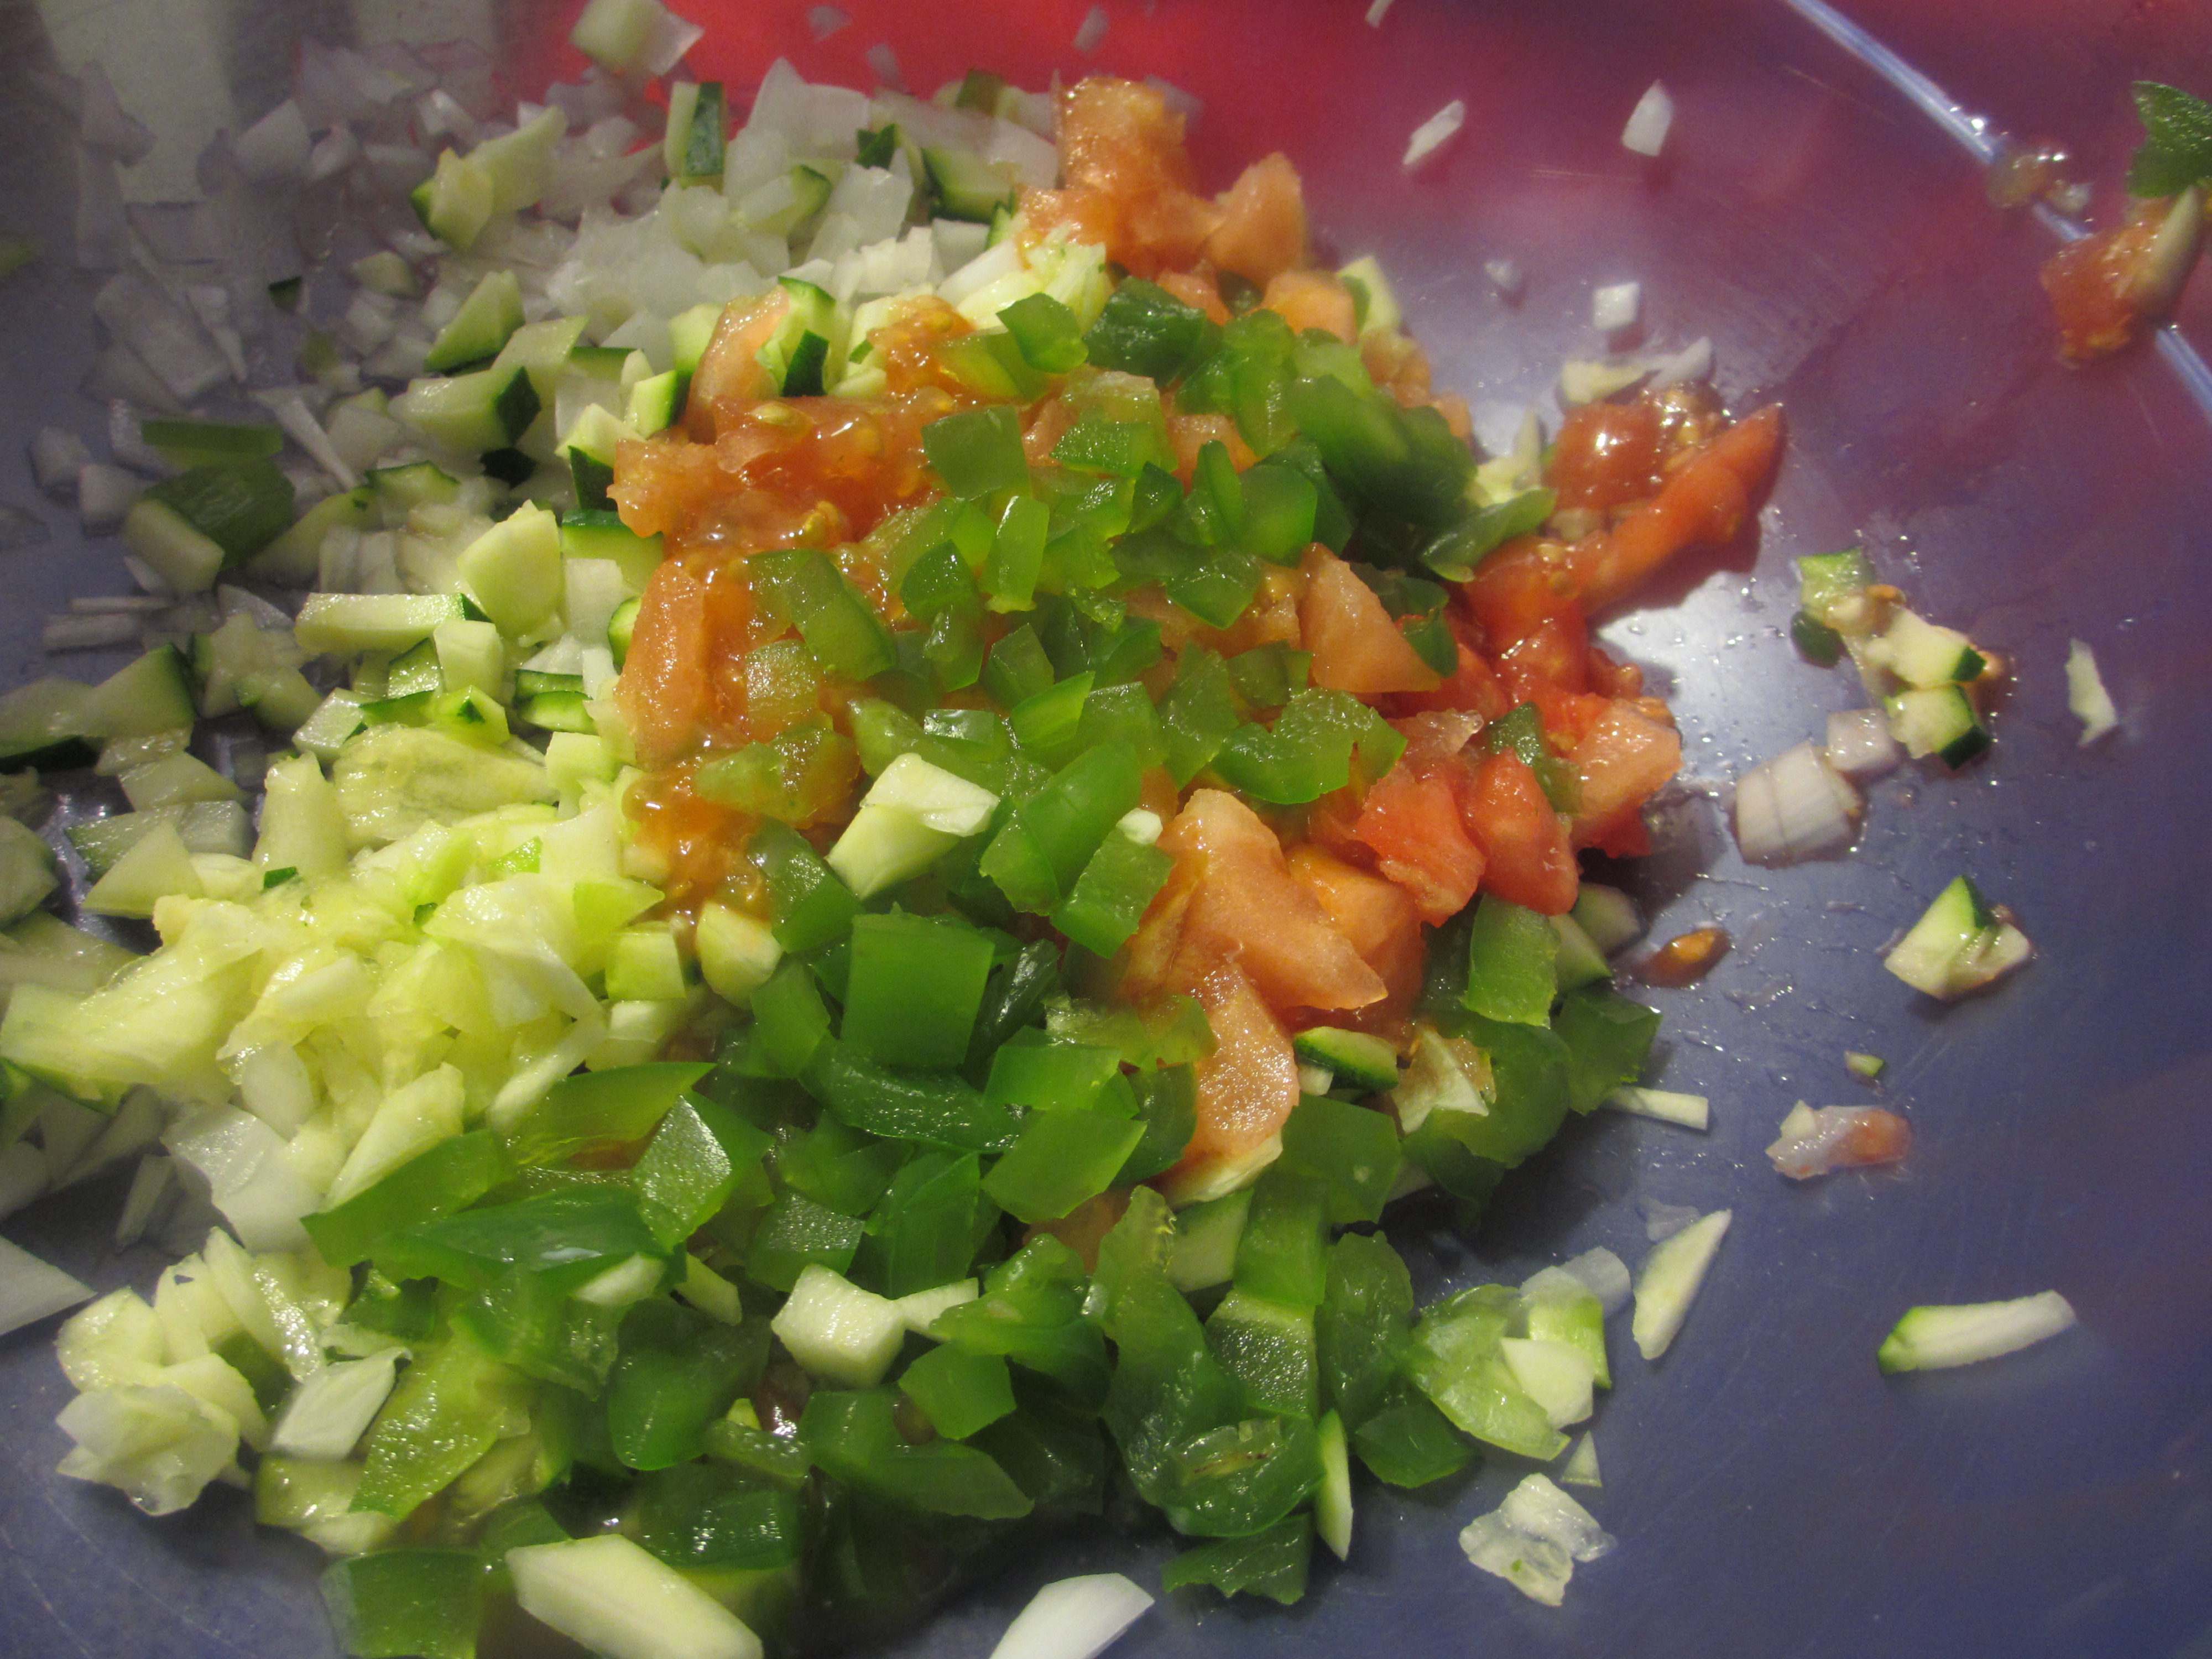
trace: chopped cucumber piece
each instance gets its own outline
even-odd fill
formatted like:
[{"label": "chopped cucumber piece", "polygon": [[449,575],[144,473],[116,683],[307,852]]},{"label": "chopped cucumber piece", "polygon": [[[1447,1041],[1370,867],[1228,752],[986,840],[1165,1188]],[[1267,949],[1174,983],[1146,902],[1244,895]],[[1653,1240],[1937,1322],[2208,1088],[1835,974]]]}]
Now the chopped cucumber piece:
[{"label": "chopped cucumber piece", "polygon": [[512,270],[501,269],[486,275],[477,284],[440,333],[423,358],[425,368],[441,374],[495,357],[525,321],[520,283]]},{"label": "chopped cucumber piece", "polygon": [[149,652],[86,692],[82,708],[85,732],[106,739],[144,737],[191,727],[197,715],[188,666],[183,655],[173,647],[162,646]]},{"label": "chopped cucumber piece", "polygon": [[1924,1305],[1908,1310],[1878,1349],[1877,1362],[1884,1372],[1947,1368],[1978,1362],[2010,1353],[2049,1339],[2077,1323],[2074,1310],[2063,1294],[2051,1291],[2011,1300],[1976,1304]]},{"label": "chopped cucumber piece", "polygon": [[39,835],[14,817],[0,817],[0,926],[11,926],[34,910],[58,885],[52,851]]},{"label": "chopped cucumber piece", "polygon": [[989,224],[1000,209],[1012,209],[1016,181],[1011,171],[970,151],[926,147],[922,153],[926,173],[937,201],[939,217]]},{"label": "chopped cucumber piece", "polygon": [[449,149],[441,152],[432,178],[415,188],[410,199],[425,229],[458,251],[466,252],[473,245],[494,211],[494,182],[483,165],[472,157],[464,157]]},{"label": "chopped cucumber piece", "polygon": [[789,305],[773,333],[755,357],[781,395],[788,397],[823,395],[825,368],[842,344],[845,331],[839,307],[829,294],[813,283],[787,276],[780,281]]},{"label": "chopped cucumber piece", "polygon": [[1399,1079],[1397,1052],[1388,1042],[1368,1034],[1326,1026],[1310,1028],[1293,1037],[1293,1053],[1298,1061],[1328,1070],[1337,1082],[1368,1093],[1395,1087]]},{"label": "chopped cucumber piece", "polygon": [[690,377],[688,372],[672,369],[639,381],[631,387],[627,412],[629,424],[641,436],[652,436],[677,423],[684,413]]},{"label": "chopped cucumber piece", "polygon": [[282,453],[284,435],[277,427],[263,423],[234,423],[186,419],[149,419],[140,423],[142,439],[175,466],[188,469],[248,459],[272,458]]},{"label": "chopped cucumber piece", "polygon": [[1703,1131],[1710,1126],[1710,1104],[1708,1097],[1686,1093],[1629,1085],[1616,1088],[1605,1097],[1602,1103],[1633,1115],[1647,1117]]},{"label": "chopped cucumber piece", "polygon": [[14,771],[27,766],[41,770],[57,770],[91,765],[95,756],[86,738],[95,736],[88,709],[93,689],[76,681],[48,675],[0,696],[0,766]]},{"label": "chopped cucumber piece", "polygon": [[1993,739],[1965,690],[1954,684],[1938,688],[1907,690],[1884,699],[1884,708],[1892,733],[1914,758],[1936,756],[1950,767],[1960,768],[1989,750]]},{"label": "chopped cucumber piece", "polygon": [[251,561],[250,573],[257,578],[283,586],[302,586],[313,584],[318,573],[319,551],[328,533],[337,528],[362,529],[368,526],[372,503],[371,492],[365,487],[329,496],[307,509],[291,526],[277,536]]},{"label": "chopped cucumber piece", "polygon": [[554,514],[538,503],[527,503],[477,538],[459,556],[459,574],[472,596],[502,633],[515,639],[529,636],[559,615],[563,592],[561,527]]},{"label": "chopped cucumber piece", "polygon": [[1854,1075],[1869,1083],[1877,1080],[1887,1068],[1887,1061],[1881,1056],[1863,1052],[1847,1051],[1844,1057],[1845,1067]]},{"label": "chopped cucumber piece", "polygon": [[1706,1214],[1656,1245],[1639,1270],[1635,1285],[1632,1333],[1641,1353],[1649,1361],[1662,1356],[1677,1335],[1732,1218],[1732,1212],[1723,1210]]},{"label": "chopped cucumber piece", "polygon": [[1984,672],[1988,660],[1961,632],[1931,623],[1906,608],[1896,611],[1887,629],[1866,645],[1865,660],[1887,669],[1910,687],[1930,689],[1971,682]]},{"label": "chopped cucumber piece", "polygon": [[182,594],[202,593],[211,589],[227,559],[223,549],[165,502],[146,496],[131,507],[119,531],[125,545],[153,570],[171,590]]},{"label": "chopped cucumber piece", "polygon": [[368,594],[316,593],[310,596],[295,621],[295,633],[301,649],[310,656],[326,654],[349,656],[369,652],[403,652],[430,638],[441,623],[465,618],[465,603],[459,595]]},{"label": "chopped cucumber piece", "polygon": [[439,444],[456,451],[480,453],[513,446],[528,429],[542,409],[542,400],[526,368],[493,368],[447,378],[417,380],[390,404],[391,413]]},{"label": "chopped cucumber piece", "polygon": [[682,185],[719,185],[724,171],[728,129],[724,84],[719,81],[700,83],[678,82],[671,88],[663,148],[664,162],[670,177]]},{"label": "chopped cucumber piece", "polygon": [[1928,995],[1948,1000],[1987,984],[2026,962],[2033,952],[2028,939],[1987,901],[1967,877],[1954,878],[1883,960],[1887,970]]},{"label": "chopped cucumber piece", "polygon": [[771,1329],[802,1368],[833,1385],[860,1389],[871,1388],[885,1376],[906,1335],[906,1325],[896,1304],[859,1287],[829,1268],[811,1262],[801,1272],[783,1308],[771,1322]]},{"label": "chopped cucumber piece", "polygon": [[1347,1560],[1353,1534],[1354,1515],[1346,1437],[1340,1415],[1333,1409],[1323,1415],[1317,1426],[1322,1480],[1315,1494],[1315,1524],[1316,1533],[1340,1560]]}]

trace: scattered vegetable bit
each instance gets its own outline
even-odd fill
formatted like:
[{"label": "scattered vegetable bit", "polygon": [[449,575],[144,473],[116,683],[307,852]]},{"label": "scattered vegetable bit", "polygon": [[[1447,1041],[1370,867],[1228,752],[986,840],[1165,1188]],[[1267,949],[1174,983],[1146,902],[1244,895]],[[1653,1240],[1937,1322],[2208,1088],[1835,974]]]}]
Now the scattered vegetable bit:
[{"label": "scattered vegetable bit", "polygon": [[1729,934],[1720,927],[1709,926],[1688,931],[1667,942],[1642,963],[1638,972],[1647,982],[1670,988],[1683,988],[1700,979],[1726,955],[1731,943]]},{"label": "scattered vegetable bit", "polygon": [[2078,639],[2070,641],[2066,667],[2069,708],[2082,722],[2083,729],[2078,744],[2087,747],[2118,725],[2116,708],[2105,685],[2091,647]]},{"label": "scattered vegetable bit", "polygon": [[1877,1354],[1878,1365],[1886,1372],[1948,1368],[1983,1361],[2026,1348],[2064,1331],[2077,1322],[2074,1310],[2060,1292],[2049,1291],[2013,1300],[1975,1304],[1922,1305],[1907,1310],[1885,1340]]},{"label": "scattered vegetable bit", "polygon": [[1879,1108],[1835,1106],[1813,1109],[1800,1101],[1784,1119],[1777,1139],[1765,1151],[1779,1173],[1801,1182],[1840,1169],[1873,1166],[1900,1161],[1910,1151],[1912,1137],[1909,1122],[1897,1115]]},{"label": "scattered vegetable bit", "polygon": [[1460,1534],[1461,1547],[1473,1565],[1505,1579],[1531,1599],[1552,1607],[1560,1606],[1575,1564],[1595,1561],[1614,1549],[1616,1540],[1601,1528],[1590,1513],[1542,1474],[1531,1474],[1522,1479],[1497,1510],[1478,1517]]},{"label": "scattered vegetable bit", "polygon": [[1703,1131],[1709,1127],[1710,1109],[1708,1097],[1692,1094],[1629,1085],[1616,1088],[1605,1097],[1603,1103],[1623,1112],[1666,1121]]},{"label": "scattered vegetable bit", "polygon": [[1106,1573],[1062,1579],[1042,1587],[1009,1626],[992,1651],[991,1659],[1095,1659],[1153,1604],[1153,1596],[1123,1575]]},{"label": "scattered vegetable bit", "polygon": [[1654,1361],[1665,1352],[1679,1332],[1732,1219],[1732,1212],[1723,1210],[1702,1216],[1659,1242],[1646,1258],[1637,1276],[1632,1333],[1644,1358]]},{"label": "scattered vegetable bit", "polygon": [[1453,137],[1463,125],[1467,112],[1465,101],[1455,98],[1415,129],[1410,137],[1401,165],[1408,172],[1418,167]]},{"label": "scattered vegetable bit", "polygon": [[1893,975],[1929,995],[1948,1000],[1986,985],[2028,961],[2034,948],[2002,907],[1992,906],[1968,878],[1960,875],[1941,893],[1923,916],[1887,954],[1883,964]]},{"label": "scattered vegetable bit", "polygon": [[1670,131],[1675,111],[1674,100],[1662,83],[1656,82],[1640,96],[1622,132],[1620,142],[1625,149],[1650,157],[1659,156]]}]

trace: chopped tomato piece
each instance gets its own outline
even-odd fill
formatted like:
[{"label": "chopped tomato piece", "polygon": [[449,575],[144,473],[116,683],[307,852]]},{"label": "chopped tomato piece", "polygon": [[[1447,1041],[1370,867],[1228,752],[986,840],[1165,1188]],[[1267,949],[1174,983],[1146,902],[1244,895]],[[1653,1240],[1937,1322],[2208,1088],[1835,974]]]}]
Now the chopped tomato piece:
[{"label": "chopped tomato piece", "polygon": [[718,421],[749,404],[774,395],[778,389],[757,360],[757,354],[768,342],[789,311],[790,295],[779,285],[750,306],[733,304],[724,309],[690,384],[687,422],[711,416],[695,435],[711,436]]},{"label": "chopped tomato piece", "polygon": [[1176,860],[1176,869],[1141,923],[1132,945],[1126,988],[1139,997],[1160,989],[1194,992],[1215,965],[1235,961],[1272,1008],[1354,1009],[1382,1000],[1387,988],[1310,892],[1293,880],[1276,834],[1237,798],[1219,790],[1200,789],[1164,831],[1158,844]]},{"label": "chopped tomato piece", "polygon": [[1054,191],[1031,190],[1024,196],[1024,217],[1032,234],[1040,235],[1055,225],[1069,224],[1081,239],[1104,244],[1110,259],[1144,278],[1191,265],[1224,215],[1222,209],[1194,194],[1194,176],[1183,143],[1183,122],[1155,88],[1109,77],[1087,77],[1065,94],[1060,113],[1060,147],[1065,188]]},{"label": "chopped tomato piece", "polygon": [[1303,262],[1305,253],[1307,225],[1300,179],[1288,159],[1278,151],[1248,167],[1230,191],[1219,198],[1220,222],[1206,240],[1205,255],[1216,267],[1234,272],[1263,289],[1278,276]]},{"label": "chopped tomato piece", "polygon": [[1331,273],[1312,270],[1290,270],[1280,272],[1267,283],[1261,302],[1262,307],[1284,317],[1295,334],[1318,328],[1350,343],[1358,338],[1357,312],[1352,295],[1341,280]]},{"label": "chopped tomato piece", "polygon": [[1604,846],[1632,823],[1639,826],[1642,805],[1674,776],[1680,765],[1681,746],[1679,732],[1627,701],[1611,702],[1569,754],[1580,779],[1580,799],[1572,838],[1576,846]]},{"label": "chopped tomato piece", "polygon": [[1385,704],[1395,714],[1407,714],[1428,711],[1464,711],[1492,720],[1510,711],[1514,702],[1491,665],[1467,636],[1467,625],[1455,616],[1453,622],[1457,640],[1458,662],[1454,672],[1432,690],[1393,695]]},{"label": "chopped tomato piece", "polygon": [[1595,403],[1571,409],[1561,423],[1547,472],[1547,480],[1557,491],[1559,507],[1604,511],[1633,503],[1654,495],[1659,488],[1662,429],[1658,413],[1649,403],[1638,400],[1625,404]]},{"label": "chopped tomato piece", "polygon": [[1741,420],[1713,440],[1674,472],[1656,496],[1630,510],[1613,530],[1589,538],[1572,550],[1572,564],[1583,606],[1593,613],[1619,600],[1685,547],[1727,542],[1740,532],[1750,511],[1753,494],[1765,484],[1779,453],[1784,428],[1781,407],[1771,405]]},{"label": "chopped tomato piece", "polygon": [[1463,826],[1459,793],[1444,770],[1419,770],[1402,763],[1368,791],[1353,834],[1376,854],[1380,873],[1407,891],[1427,922],[1439,924],[1462,909],[1485,878],[1486,857]]},{"label": "chopped tomato piece", "polygon": [[1192,990],[1206,1011],[1217,1042],[1213,1054],[1198,1063],[1195,1129],[1184,1157],[1169,1179],[1186,1182],[1219,1165],[1256,1152],[1279,1131],[1299,1101],[1297,1069],[1290,1039],[1254,986],[1232,961],[1220,962]]},{"label": "chopped tomato piece", "polygon": [[[656,568],[642,598],[616,696],[642,762],[648,766],[665,765],[694,746],[705,733],[742,730],[742,691],[718,684],[713,676],[718,620],[730,620],[731,598],[712,594],[708,582],[674,560]],[[736,707],[723,708],[726,693]]]},{"label": "chopped tomato piece", "polygon": [[1482,763],[1461,802],[1463,823],[1485,856],[1484,888],[1510,902],[1551,915],[1571,910],[1579,890],[1579,873],[1565,827],[1530,768],[1513,751],[1506,749]]},{"label": "chopped tomato piece", "polygon": [[1364,696],[1431,690],[1441,684],[1441,677],[1424,662],[1397,627],[1378,595],[1343,561],[1317,542],[1310,547],[1302,567],[1307,580],[1299,613],[1304,647],[1313,654],[1310,677],[1314,684]]},{"label": "chopped tomato piece", "polygon": [[1409,894],[1395,883],[1369,873],[1310,843],[1293,849],[1287,857],[1291,875],[1316,898],[1334,924],[1388,988],[1383,1000],[1348,1015],[1330,1015],[1328,1019],[1395,1038],[1401,1036],[1423,982],[1425,956],[1419,913]]},{"label": "chopped tomato piece", "polygon": [[1156,279],[1159,286],[1183,302],[1204,312],[1215,323],[1225,325],[1231,317],[1221,296],[1218,282],[1209,270],[1202,270],[1161,272]]}]

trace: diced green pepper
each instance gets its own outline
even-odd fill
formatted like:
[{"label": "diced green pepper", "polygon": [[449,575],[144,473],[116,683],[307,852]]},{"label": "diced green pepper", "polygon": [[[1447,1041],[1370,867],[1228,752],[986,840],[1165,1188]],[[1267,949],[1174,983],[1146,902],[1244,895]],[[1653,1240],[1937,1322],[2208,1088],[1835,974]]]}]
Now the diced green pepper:
[{"label": "diced green pepper", "polygon": [[475,1131],[436,1143],[371,1186],[332,1208],[303,1218],[303,1224],[325,1261],[335,1267],[350,1267],[366,1259],[385,1237],[401,1229],[448,1216],[480,1199],[504,1177],[507,1164],[495,1138],[489,1131]]},{"label": "diced green pepper", "polygon": [[1262,1596],[1286,1606],[1296,1604],[1305,1592],[1314,1532],[1310,1516],[1299,1512],[1262,1531],[1195,1547],[1174,1557],[1161,1571],[1164,1592],[1199,1585],[1212,1587],[1226,1597],[1245,1593]]},{"label": "diced green pepper", "polygon": [[767,550],[753,555],[748,563],[766,607],[786,617],[797,627],[809,650],[830,672],[854,681],[866,680],[894,666],[896,657],[888,629],[874,607],[826,554],[809,549]]},{"label": "diced green pepper", "polygon": [[726,1413],[734,1399],[754,1386],[769,1354],[768,1334],[763,1325],[731,1328],[666,1299],[653,1297],[634,1305],[622,1323],[621,1353],[609,1383],[606,1417],[614,1452],[629,1468],[661,1470],[702,1455],[707,1428]]},{"label": "diced green pepper", "polygon": [[1150,904],[1173,871],[1174,859],[1154,846],[1141,844],[1123,835],[1109,832],[1085,866],[1067,898],[1051,912],[1052,923],[1073,941],[1102,957],[1110,957],[1133,934]]},{"label": "diced green pepper", "polygon": [[688,1096],[669,1109],[629,1176],[646,1218],[658,1238],[672,1250],[721,1209],[770,1146],[771,1138],[727,1109]]},{"label": "diced green pepper", "polygon": [[787,952],[802,955],[844,937],[860,903],[804,838],[784,824],[771,822],[762,824],[747,847],[747,856],[760,871],[767,886],[775,937]]},{"label": "diced green pepper", "polygon": [[869,1218],[867,1245],[879,1266],[882,1292],[895,1298],[951,1283],[967,1274],[979,1237],[996,1218],[994,1209],[982,1196],[980,1158],[974,1153],[925,1151],[908,1160],[892,1178],[887,1193]]},{"label": "diced green pepper", "polygon": [[1569,1105],[1577,1113],[1589,1113],[1617,1087],[1640,1079],[1660,1024],[1660,1013],[1601,987],[1590,985],[1565,997],[1552,1027],[1566,1048],[1569,1063]]},{"label": "diced green pepper", "polygon": [[324,1572],[320,1586],[339,1646],[361,1659],[475,1659],[478,1628],[483,1618],[486,1576],[483,1558],[473,1550],[399,1547],[337,1561]]},{"label": "diced green pepper", "polygon": [[1547,917],[1486,892],[1480,898],[1468,932],[1468,974],[1463,1000],[1467,1007],[1488,1019],[1547,1026],[1556,988],[1554,965],[1559,939]]},{"label": "diced green pepper", "polygon": [[940,1345],[917,1358],[899,1378],[899,1387],[918,1404],[939,1434],[951,1440],[965,1440],[983,1428],[1015,1411],[1008,1362],[1000,1356],[974,1353],[952,1346]]},{"label": "diced green pepper", "polygon": [[841,1273],[850,1264],[862,1237],[865,1224],[860,1220],[830,1209],[792,1191],[781,1194],[755,1232],[745,1258],[747,1276],[774,1290],[789,1291],[807,1265],[820,1265]]},{"label": "diced green pepper", "polygon": [[1377,1221],[1396,1180],[1401,1163],[1397,1125],[1388,1114],[1327,1097],[1305,1095],[1282,1127],[1282,1164],[1321,1179],[1328,1189],[1328,1219],[1334,1224]]},{"label": "diced green pepper", "polygon": [[817,1464],[833,1477],[904,1505],[933,1513],[1011,1520],[1030,1513],[1032,1503],[991,1457],[978,1449],[945,1438],[912,1446],[899,1434],[895,1420],[895,1394],[887,1388],[861,1391],[817,1390],[808,1401],[800,1424],[800,1436]]},{"label": "diced green pepper", "polygon": [[687,1463],[660,1470],[639,1483],[636,1518],[638,1542],[659,1558],[680,1570],[714,1569],[759,1571],[790,1566],[798,1561],[801,1543],[801,1519],[798,1503],[788,1491],[753,1480],[736,1470],[708,1463]]},{"label": "diced green pepper", "polygon": [[682,1096],[712,1068],[705,1062],[650,1062],[576,1074],[556,1082],[516,1127],[508,1149],[520,1164],[541,1164],[563,1161],[588,1148],[629,1144],[647,1137]]},{"label": "diced green pepper", "polygon": [[1082,365],[1086,357],[1079,319],[1066,304],[1048,295],[1041,293],[1025,297],[1000,310],[999,319],[1017,343],[1024,360],[1033,368],[1049,374],[1066,374]]},{"label": "diced green pepper", "polygon": [[1128,279],[1116,287],[1084,338],[1090,361],[1099,367],[1144,376],[1164,386],[1170,386],[1218,349],[1221,330],[1201,311],[1182,301],[1155,284],[1140,279]]},{"label": "diced green pepper", "polygon": [[848,1044],[836,1041],[827,1045],[809,1068],[805,1080],[810,1091],[848,1126],[872,1134],[955,1150],[995,1152],[1011,1147],[1021,1132],[1018,1120],[1005,1109],[990,1105],[981,1093],[953,1072],[896,1071],[879,1065]]},{"label": "diced green pepper", "polygon": [[1022,443],[1018,410],[1008,404],[966,410],[931,422],[921,430],[925,456],[953,495],[969,499],[1026,486],[1030,476]]},{"label": "diced green pepper", "polygon": [[1083,1201],[1105,1190],[1143,1137],[1145,1125],[1130,1119],[1095,1111],[1036,1112],[1024,1123],[1018,1140],[983,1180],[984,1189],[1000,1207],[1024,1222],[1031,1224],[1064,1217]]},{"label": "diced green pepper", "polygon": [[887,1065],[921,1067],[955,1066],[965,1058],[993,961],[993,945],[987,936],[953,920],[892,914],[860,915],[853,923],[851,962],[841,1036],[869,1056]]}]

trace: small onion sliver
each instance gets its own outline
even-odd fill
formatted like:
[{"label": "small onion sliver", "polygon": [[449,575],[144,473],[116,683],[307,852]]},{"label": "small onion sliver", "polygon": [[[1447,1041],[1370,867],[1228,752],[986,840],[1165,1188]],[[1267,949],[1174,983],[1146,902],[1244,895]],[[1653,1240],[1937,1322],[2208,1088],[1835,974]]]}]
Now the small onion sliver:
[{"label": "small onion sliver", "polygon": [[1415,169],[1458,133],[1464,123],[1468,108],[1463,100],[1455,99],[1416,128],[1410,136],[1401,164],[1406,170]]},{"label": "small onion sliver", "polygon": [[1662,152],[1674,116],[1674,102],[1662,83],[1656,82],[1643,94],[1626,122],[1620,141],[1624,148],[1646,156],[1656,157]]},{"label": "small onion sliver", "polygon": [[0,1240],[0,1336],[90,1298],[94,1291],[73,1276],[46,1262],[4,1240]]},{"label": "small onion sliver", "polygon": [[1092,1659],[1116,1639],[1154,1603],[1152,1595],[1122,1574],[1107,1573],[1062,1579],[1042,1587],[1014,1620],[994,1650],[990,1659]]},{"label": "small onion sliver", "polygon": [[1878,776],[1895,769],[1903,760],[1903,752],[1881,711],[1869,708],[1832,713],[1828,717],[1823,752],[1830,766],[1847,778],[1854,780]]}]

